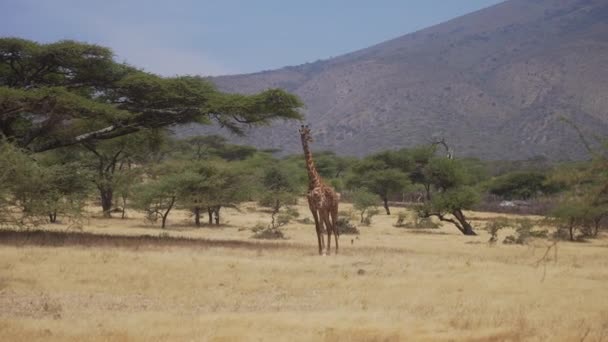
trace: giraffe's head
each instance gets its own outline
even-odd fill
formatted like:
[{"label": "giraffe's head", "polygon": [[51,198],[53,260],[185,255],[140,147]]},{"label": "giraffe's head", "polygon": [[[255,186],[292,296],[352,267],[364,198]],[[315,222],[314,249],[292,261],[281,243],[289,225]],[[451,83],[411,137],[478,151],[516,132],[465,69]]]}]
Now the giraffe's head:
[{"label": "giraffe's head", "polygon": [[310,129],[308,126],[309,125],[302,125],[299,131],[303,142],[305,142],[309,143],[313,141]]}]

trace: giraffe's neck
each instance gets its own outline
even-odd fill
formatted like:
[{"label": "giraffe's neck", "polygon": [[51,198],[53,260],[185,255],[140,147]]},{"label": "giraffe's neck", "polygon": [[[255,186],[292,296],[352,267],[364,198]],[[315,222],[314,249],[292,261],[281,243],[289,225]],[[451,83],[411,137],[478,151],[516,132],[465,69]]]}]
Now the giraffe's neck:
[{"label": "giraffe's neck", "polygon": [[313,159],[312,154],[309,148],[307,141],[303,139],[302,142],[307,170],[309,179],[309,190],[318,187],[322,186],[321,178],[316,169]]}]

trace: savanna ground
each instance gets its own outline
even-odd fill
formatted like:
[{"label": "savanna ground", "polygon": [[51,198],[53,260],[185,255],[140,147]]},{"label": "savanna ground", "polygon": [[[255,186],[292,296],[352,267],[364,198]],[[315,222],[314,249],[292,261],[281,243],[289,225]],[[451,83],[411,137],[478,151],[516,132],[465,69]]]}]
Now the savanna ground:
[{"label": "savanna ground", "polygon": [[[268,222],[270,217],[246,203],[240,213],[233,210],[224,211],[225,224],[219,228],[193,228],[184,212],[171,215],[166,231],[147,224],[136,213],[129,219],[91,219],[85,222],[83,232],[114,235],[151,235],[157,238],[128,243],[59,243],[45,246],[42,240],[0,241],[0,341],[71,341],[94,340],[131,341],[169,340],[226,341],[401,341],[406,340],[529,341],[608,341],[608,301],[605,293],[608,282],[608,239],[586,243],[559,242],[556,259],[552,251],[547,263],[535,264],[545,254],[547,241],[538,241],[529,246],[487,245],[488,235],[479,229],[478,237],[466,237],[450,226],[432,230],[395,229],[396,216],[375,216],[371,227],[362,227],[360,236],[342,235],[340,255],[318,257],[314,227],[308,224],[291,223],[284,230],[288,240],[260,241],[251,239],[251,228],[258,222]],[[476,227],[493,214],[469,213]],[[170,237],[188,237],[187,243],[178,243]],[[66,231],[65,226],[55,225],[44,229]],[[303,218],[309,215],[304,206],[298,206]]]}]

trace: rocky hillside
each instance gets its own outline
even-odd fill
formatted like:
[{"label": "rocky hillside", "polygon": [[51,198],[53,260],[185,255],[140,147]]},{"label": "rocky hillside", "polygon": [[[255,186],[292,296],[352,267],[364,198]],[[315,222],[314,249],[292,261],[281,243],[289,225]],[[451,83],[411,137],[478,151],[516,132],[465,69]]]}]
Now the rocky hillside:
[{"label": "rocky hillside", "polygon": [[[228,92],[251,93],[271,87],[279,87],[298,94],[306,104],[306,120],[316,132],[314,150],[333,150],[342,154],[363,155],[383,149],[406,147],[427,142],[434,136],[441,136],[454,146],[456,154],[492,159],[521,159],[537,156],[545,156],[552,159],[578,159],[585,156],[584,148],[573,129],[564,124],[559,118],[567,116],[587,132],[606,135],[608,131],[608,0],[510,0],[492,7],[352,53],[331,59],[260,73],[213,78],[219,88]],[[255,130],[246,138],[235,141],[267,148],[280,148],[287,152],[300,152],[297,123],[278,123],[270,127]],[[192,134],[202,129],[190,127],[181,131],[185,134]]]}]

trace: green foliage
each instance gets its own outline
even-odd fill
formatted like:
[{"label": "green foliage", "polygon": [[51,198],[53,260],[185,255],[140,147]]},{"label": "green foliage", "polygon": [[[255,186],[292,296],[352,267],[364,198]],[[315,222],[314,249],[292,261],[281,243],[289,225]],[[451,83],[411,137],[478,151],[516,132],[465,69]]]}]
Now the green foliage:
[{"label": "green foliage", "polygon": [[[115,203],[115,193],[121,196],[123,208],[126,204],[127,199],[132,191],[132,186],[142,172],[142,165],[159,163],[164,157],[167,151],[166,133],[161,130],[148,129],[115,139],[84,143],[82,148],[77,150],[79,154],[74,157],[93,175],[92,180],[99,192],[103,212],[106,217],[110,216]],[[62,153],[66,148],[50,152]]]},{"label": "green foliage", "polygon": [[410,183],[407,174],[396,168],[386,163],[385,159],[390,159],[387,155],[382,154],[369,157],[362,160],[353,166],[353,172],[347,181],[347,186],[352,189],[363,190],[377,195],[383,200],[385,208],[389,215],[388,202],[389,196],[399,194],[408,187]]},{"label": "green foliage", "polygon": [[26,226],[37,225],[48,220],[54,223],[58,215],[65,217],[73,224],[79,218],[90,190],[88,175],[80,169],[80,165],[76,163],[59,163],[55,160],[43,157],[41,161],[34,160],[31,156],[7,143],[0,142],[0,184],[0,223],[15,226]]},{"label": "green foliage", "polygon": [[301,119],[297,109],[303,105],[298,98],[279,89],[270,89],[255,95],[226,94],[218,92],[208,80],[197,76],[160,77],[115,61],[111,50],[99,46],[72,41],[63,41],[47,44],[42,44],[18,38],[0,38],[0,134],[20,146],[36,152],[101,139],[109,139],[133,133],[144,128],[159,128],[181,123],[196,122],[207,124],[214,121],[236,133],[243,133],[244,126],[266,124],[275,119]]},{"label": "green foliage", "polygon": [[175,141],[173,149],[177,152],[177,157],[185,159],[208,160],[218,158],[228,161],[241,161],[251,157],[258,151],[255,147],[229,144],[226,138],[214,135],[208,136],[196,136],[183,140]]},{"label": "green foliage", "polygon": [[[584,199],[578,199],[574,198],[562,202],[558,207],[554,209],[550,215],[551,221],[558,229],[555,237],[562,238],[567,238],[574,241],[580,238],[591,237],[597,236],[602,219],[608,215],[608,209],[607,207],[584,201]],[[578,230],[582,234],[579,236],[575,235]]]},{"label": "green foliage", "polygon": [[291,204],[295,203],[300,187],[294,173],[287,168],[283,165],[275,164],[264,169],[261,176],[260,189],[261,192],[260,197],[259,204],[266,207],[272,207],[276,206],[278,201],[280,207],[285,204]]},{"label": "green foliage", "polygon": [[271,227],[277,227],[276,216],[282,207],[296,203],[298,196],[302,191],[295,174],[289,164],[283,163],[274,163],[262,170],[261,179],[259,183],[258,194],[258,204],[264,207],[270,208],[272,212],[272,218]]},{"label": "green foliage", "polygon": [[432,158],[422,171],[426,179],[438,190],[443,191],[463,185],[470,184],[470,180],[461,162],[456,160],[441,158]]},{"label": "green foliage", "polygon": [[182,164],[181,176],[178,180],[177,188],[178,188],[180,206],[188,208],[196,206],[208,207],[211,206],[234,206],[248,199],[250,192],[248,178],[246,177],[245,170],[235,163],[213,162],[214,163],[194,162]]},{"label": "green foliage", "polygon": [[516,172],[501,176],[495,179],[490,184],[488,191],[495,195],[500,196],[506,199],[520,199],[525,200],[536,197],[540,195],[545,195],[554,193],[562,189],[563,186],[556,182],[551,182],[545,174],[538,172]]},{"label": "green foliage", "polygon": [[161,219],[161,228],[166,228],[166,220],[169,214],[174,207],[179,194],[180,189],[179,185],[183,180],[182,174],[178,172],[169,172],[154,179],[151,179],[144,183],[137,186],[134,191],[135,194],[134,203],[135,208],[145,211],[146,219],[154,223]]},{"label": "green foliage", "polygon": [[360,190],[353,193],[352,197],[353,205],[354,209],[360,211],[360,223],[367,225],[371,225],[371,220],[374,215],[378,214],[377,205],[377,195],[367,192],[363,190]]},{"label": "green foliage", "polygon": [[466,186],[460,186],[458,187],[451,188],[443,192],[435,194],[432,199],[428,204],[428,210],[432,212],[449,213],[459,210],[471,209],[479,200],[479,195],[472,187]]}]

